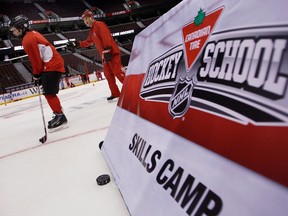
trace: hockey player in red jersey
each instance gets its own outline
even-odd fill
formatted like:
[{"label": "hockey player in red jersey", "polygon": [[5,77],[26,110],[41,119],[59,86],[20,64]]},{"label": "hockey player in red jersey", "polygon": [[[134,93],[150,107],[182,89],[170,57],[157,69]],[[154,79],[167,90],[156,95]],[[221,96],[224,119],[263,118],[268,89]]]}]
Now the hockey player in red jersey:
[{"label": "hockey player in red jersey", "polygon": [[104,74],[108,82],[109,87],[111,92],[111,96],[106,99],[109,101],[120,96],[120,92],[118,86],[117,87],[115,76],[122,84],[125,78],[125,74],[122,69],[123,67],[121,61],[121,53],[115,41],[112,36],[110,31],[105,23],[100,21],[96,21],[94,18],[94,14],[89,10],[85,10],[82,15],[83,20],[86,26],[91,28],[87,39],[83,41],[77,42],[79,41],[69,42],[67,46],[78,47],[87,47],[94,44],[99,53],[102,54],[102,59]]},{"label": "hockey player in red jersey", "polygon": [[64,66],[64,60],[52,45],[38,32],[31,29],[29,25],[29,21],[27,17],[23,15],[19,15],[12,19],[9,25],[10,30],[14,36],[22,39],[22,43],[23,47],[29,58],[32,66],[32,70],[33,79],[36,85],[42,84],[43,89],[43,93],[49,105],[52,110],[54,115],[52,120],[48,122],[48,129],[53,129],[62,127],[67,124],[67,119],[62,110],[61,104],[57,94],[59,91],[59,83],[62,75],[65,71]]}]

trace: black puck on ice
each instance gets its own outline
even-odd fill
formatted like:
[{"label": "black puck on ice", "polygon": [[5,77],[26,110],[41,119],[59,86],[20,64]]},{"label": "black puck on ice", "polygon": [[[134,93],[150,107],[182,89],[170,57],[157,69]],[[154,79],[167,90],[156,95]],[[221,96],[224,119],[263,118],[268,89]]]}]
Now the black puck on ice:
[{"label": "black puck on ice", "polygon": [[104,141],[101,141],[99,144],[99,148],[101,151]]},{"label": "black puck on ice", "polygon": [[109,183],[110,181],[110,176],[107,174],[103,174],[99,176],[98,176],[96,180],[97,184],[100,185],[105,185]]}]

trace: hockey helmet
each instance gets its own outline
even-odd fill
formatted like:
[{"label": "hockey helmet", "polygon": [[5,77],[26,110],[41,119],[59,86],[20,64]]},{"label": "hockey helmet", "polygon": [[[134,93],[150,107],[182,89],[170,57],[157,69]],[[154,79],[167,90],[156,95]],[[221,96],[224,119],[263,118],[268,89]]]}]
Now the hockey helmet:
[{"label": "hockey helmet", "polygon": [[28,29],[29,27],[29,19],[25,16],[21,14],[19,15],[14,18],[12,18],[10,23],[9,24],[9,25],[10,30],[13,26],[14,27],[18,29],[22,29],[24,31]]}]

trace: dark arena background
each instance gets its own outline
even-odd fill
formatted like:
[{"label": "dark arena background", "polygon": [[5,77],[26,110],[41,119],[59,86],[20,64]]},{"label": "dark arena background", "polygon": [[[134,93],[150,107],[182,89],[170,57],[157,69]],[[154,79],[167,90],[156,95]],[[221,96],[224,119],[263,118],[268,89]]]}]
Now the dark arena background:
[{"label": "dark arena background", "polygon": [[[32,28],[42,33],[49,42],[56,47],[67,42],[67,40],[83,40],[87,38],[89,31],[80,16],[86,8],[94,12],[97,20],[103,21],[107,24],[119,47],[122,53],[122,63],[124,67],[128,65],[130,55],[135,35],[140,32],[166,12],[181,1],[179,0],[141,0],[137,1],[119,0],[100,0],[96,1],[90,0],[71,0],[67,1],[55,0],[0,0],[0,94],[8,93],[17,90],[23,89],[30,87],[31,77],[31,64],[28,57],[19,58],[25,54],[21,46],[21,40],[12,37],[9,33],[8,26],[11,19],[20,14],[23,14],[29,18]],[[102,70],[101,57],[93,45],[88,49],[78,49],[73,53],[65,48],[57,49],[64,59],[65,63],[66,72],[65,76],[69,77],[86,73],[87,67],[89,74]]]}]

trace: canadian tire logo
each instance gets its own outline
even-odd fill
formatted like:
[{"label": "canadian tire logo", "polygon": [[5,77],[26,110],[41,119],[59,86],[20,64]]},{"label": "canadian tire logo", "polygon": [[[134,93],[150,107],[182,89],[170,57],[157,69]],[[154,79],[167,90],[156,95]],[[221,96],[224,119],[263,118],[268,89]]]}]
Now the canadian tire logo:
[{"label": "canadian tire logo", "polygon": [[202,50],[206,42],[213,31],[214,27],[224,8],[225,7],[221,7],[212,12],[208,14],[202,9],[199,10],[197,16],[195,17],[193,22],[189,23],[182,28],[183,44],[184,45],[185,57],[186,70],[189,71],[192,67],[199,54]]},{"label": "canadian tire logo", "polygon": [[206,12],[202,9],[199,10],[197,15],[194,19],[194,21],[186,25],[182,29],[183,41],[183,45],[185,53],[185,63],[187,72],[188,72],[184,79],[180,76],[179,78],[172,95],[169,101],[169,105],[168,109],[173,118],[178,118],[183,116],[187,111],[190,105],[191,101],[192,94],[194,87],[197,83],[196,75],[189,75],[189,72],[197,58],[199,54],[202,50],[211,33],[212,33],[215,25],[224,7],[222,7],[206,15]]}]

